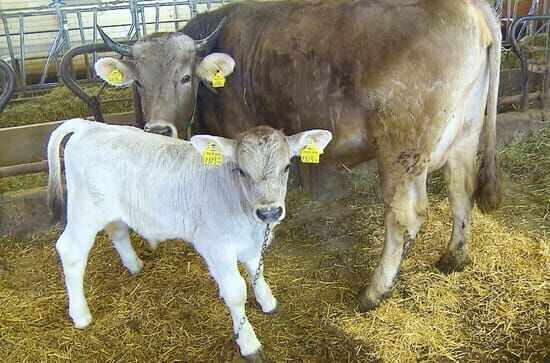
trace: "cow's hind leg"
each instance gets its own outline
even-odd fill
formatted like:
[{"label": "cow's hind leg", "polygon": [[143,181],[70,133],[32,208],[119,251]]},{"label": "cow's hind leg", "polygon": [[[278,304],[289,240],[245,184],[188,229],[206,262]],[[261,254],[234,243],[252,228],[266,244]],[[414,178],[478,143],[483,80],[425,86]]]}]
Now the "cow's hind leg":
[{"label": "cow's hind leg", "polygon": [[363,312],[376,308],[384,298],[390,295],[396,277],[401,267],[402,261],[406,255],[425,217],[428,205],[426,190],[426,180],[427,170],[425,169],[418,175],[409,175],[403,174],[398,177],[394,174],[390,177],[385,173],[381,173],[381,191],[385,204],[386,211],[385,216],[385,246],[380,260],[372,275],[370,284],[359,293],[359,303],[358,310]]},{"label": "cow's hind leg", "polygon": [[108,224],[105,228],[105,230],[111,239],[115,248],[119,255],[124,266],[134,275],[138,274],[141,270],[143,266],[143,262],[137,255],[132,245],[130,240],[128,227],[124,222],[116,221]]},{"label": "cow's hind leg", "polygon": [[477,134],[465,139],[458,144],[450,151],[448,159],[444,166],[443,171],[448,187],[448,192],[453,218],[453,226],[450,241],[446,250],[437,263],[438,269],[445,273],[449,273],[455,271],[462,271],[466,265],[470,264],[470,259],[468,255],[467,237],[470,226],[471,218],[471,211],[473,207],[473,195],[475,188],[475,173],[477,142]]},{"label": "cow's hind leg", "polygon": [[97,231],[92,228],[81,226],[77,227],[68,222],[66,228],[56,242],[56,248],[59,254],[62,264],[69,301],[69,314],[73,321],[76,328],[82,329],[88,326],[92,321],[92,317],[87,304],[84,293],[83,280],[89,252],[93,244]]}]

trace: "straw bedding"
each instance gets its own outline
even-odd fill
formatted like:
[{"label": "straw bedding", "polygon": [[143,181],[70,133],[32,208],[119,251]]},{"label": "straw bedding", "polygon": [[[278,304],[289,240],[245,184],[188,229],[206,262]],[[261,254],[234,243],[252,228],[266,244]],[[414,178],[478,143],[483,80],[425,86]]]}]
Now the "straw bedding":
[{"label": "straw bedding", "polygon": [[[538,132],[522,143],[501,150],[508,194],[505,205],[496,215],[484,216],[474,211],[469,250],[474,263],[463,272],[443,275],[433,267],[450,236],[450,213],[440,175],[435,175],[430,182],[430,213],[404,264],[392,296],[375,311],[363,314],[355,313],[355,292],[368,281],[383,246],[383,208],[377,196],[373,177],[354,176],[355,184],[348,196],[327,206],[308,202],[298,190],[291,190],[288,200],[289,217],[277,230],[276,240],[266,254],[266,276],[279,302],[279,314],[264,316],[249,296],[248,314],[267,355],[273,362],[410,361],[525,361],[540,362],[549,359],[550,335],[550,244],[548,232],[550,225],[550,133],[549,129]],[[134,246],[146,264],[139,277],[132,277],[123,267],[105,235],[99,235],[90,256],[85,282],[88,301],[95,321],[83,332],[72,328],[67,312],[67,300],[54,242],[59,232],[38,235],[28,242],[5,237],[0,238],[0,361],[79,361],[115,362],[140,361],[239,361],[228,313],[202,260],[182,241],[170,241],[151,253],[139,237],[133,236]]]}]

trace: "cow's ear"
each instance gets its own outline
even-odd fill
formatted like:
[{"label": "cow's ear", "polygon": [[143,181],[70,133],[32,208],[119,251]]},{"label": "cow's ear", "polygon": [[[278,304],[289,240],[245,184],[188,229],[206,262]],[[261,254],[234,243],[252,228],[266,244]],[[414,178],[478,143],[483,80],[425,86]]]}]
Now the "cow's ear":
[{"label": "cow's ear", "polygon": [[201,155],[206,151],[209,145],[213,144],[215,147],[223,156],[224,162],[229,160],[234,161],[235,157],[236,141],[234,140],[221,137],[206,135],[194,135],[190,140],[191,143],[195,148]]},{"label": "cow's ear", "polygon": [[288,143],[291,151],[291,156],[298,156],[303,148],[313,142],[318,151],[323,152],[332,139],[332,134],[330,131],[318,129],[310,130],[298,133],[294,135],[286,137]]},{"label": "cow's ear", "polygon": [[196,73],[200,79],[208,82],[212,82],[212,80],[218,71],[225,77],[229,76],[233,72],[235,65],[234,59],[230,56],[224,53],[211,53],[205,57],[200,61],[196,67]]},{"label": "cow's ear", "polygon": [[96,73],[98,76],[110,84],[116,86],[126,86],[131,84],[135,78],[135,63],[130,61],[123,61],[108,57],[97,60],[94,66]]}]

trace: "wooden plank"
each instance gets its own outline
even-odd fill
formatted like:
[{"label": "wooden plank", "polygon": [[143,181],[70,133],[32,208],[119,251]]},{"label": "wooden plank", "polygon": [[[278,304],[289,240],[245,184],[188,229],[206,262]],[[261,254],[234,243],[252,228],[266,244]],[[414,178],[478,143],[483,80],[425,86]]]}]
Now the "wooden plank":
[{"label": "wooden plank", "polygon": [[[4,128],[0,129],[0,167],[6,167],[15,165],[40,162],[45,159],[45,146],[50,133],[64,121],[57,121],[16,127]],[[105,115],[106,122],[110,124],[115,124],[130,125],[135,123],[134,112]]]},{"label": "wooden plank", "polygon": [[550,65],[530,64],[528,64],[528,71],[531,72],[539,74],[550,74]]},{"label": "wooden plank", "polygon": [[48,165],[47,161],[42,161],[26,164],[16,165],[10,166],[0,167],[0,178],[4,177],[21,175],[42,172],[46,172]]}]

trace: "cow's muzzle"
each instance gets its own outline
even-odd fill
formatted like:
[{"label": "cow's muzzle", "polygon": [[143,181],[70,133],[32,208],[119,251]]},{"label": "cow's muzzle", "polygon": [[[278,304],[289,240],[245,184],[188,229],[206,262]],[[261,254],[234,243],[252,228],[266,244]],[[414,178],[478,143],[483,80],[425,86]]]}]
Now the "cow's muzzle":
[{"label": "cow's muzzle", "polygon": [[177,132],[176,132],[174,127],[167,125],[153,125],[151,126],[145,126],[144,130],[147,132],[153,133],[170,137],[177,137]]},{"label": "cow's muzzle", "polygon": [[257,209],[256,212],[257,217],[263,222],[269,223],[278,221],[281,217],[283,213],[283,208],[281,207],[267,207],[269,208],[265,208]]}]

